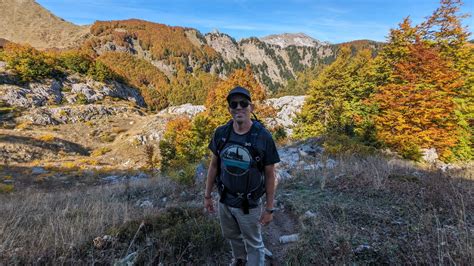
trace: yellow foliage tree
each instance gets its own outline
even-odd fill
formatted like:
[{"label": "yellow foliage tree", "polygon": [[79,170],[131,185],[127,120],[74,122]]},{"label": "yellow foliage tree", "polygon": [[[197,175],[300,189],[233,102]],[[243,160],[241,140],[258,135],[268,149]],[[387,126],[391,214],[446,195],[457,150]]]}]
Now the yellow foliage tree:
[{"label": "yellow foliage tree", "polygon": [[266,96],[265,90],[260,86],[255,78],[251,69],[248,65],[245,69],[240,69],[231,74],[228,79],[221,82],[213,89],[211,89],[206,100],[205,107],[206,105],[206,114],[210,119],[213,127],[223,124],[229,120],[230,116],[227,107],[228,105],[226,99],[228,92],[238,85],[249,90],[252,96],[252,101],[258,105],[255,113],[263,117],[270,112],[268,108],[257,104],[259,103],[264,100]]},{"label": "yellow foliage tree", "polygon": [[54,57],[50,56],[43,52],[39,51],[28,45],[21,45],[13,43],[7,43],[2,53],[3,60],[7,63],[7,68],[12,70],[20,77],[21,81],[25,82],[47,78],[49,78],[55,73],[56,60]]}]

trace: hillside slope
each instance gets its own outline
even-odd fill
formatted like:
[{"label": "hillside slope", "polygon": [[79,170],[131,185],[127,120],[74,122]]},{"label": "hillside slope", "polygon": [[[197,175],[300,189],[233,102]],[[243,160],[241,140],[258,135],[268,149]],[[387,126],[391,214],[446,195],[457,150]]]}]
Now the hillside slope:
[{"label": "hillside slope", "polygon": [[37,48],[43,49],[55,47],[58,48],[65,48],[77,45],[77,42],[85,37],[89,31],[89,26],[78,26],[64,20],[56,16],[40,5],[32,0],[0,0],[0,33],[0,37],[13,42],[22,43],[27,43]]}]

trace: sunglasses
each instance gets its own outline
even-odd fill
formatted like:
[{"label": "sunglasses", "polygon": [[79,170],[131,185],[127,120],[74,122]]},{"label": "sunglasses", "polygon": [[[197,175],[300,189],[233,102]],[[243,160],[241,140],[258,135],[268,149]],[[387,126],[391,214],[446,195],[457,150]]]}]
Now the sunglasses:
[{"label": "sunglasses", "polygon": [[245,100],[241,100],[243,101],[233,101],[229,102],[229,107],[232,109],[236,109],[239,104],[242,108],[245,108],[249,106],[250,104],[250,102]]}]

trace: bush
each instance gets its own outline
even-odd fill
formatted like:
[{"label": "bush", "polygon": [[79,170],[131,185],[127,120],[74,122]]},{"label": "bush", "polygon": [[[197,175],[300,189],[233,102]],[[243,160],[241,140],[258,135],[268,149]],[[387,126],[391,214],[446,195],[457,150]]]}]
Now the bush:
[{"label": "bush", "polygon": [[63,53],[59,55],[59,60],[62,67],[68,70],[78,73],[83,74],[87,74],[91,66],[93,66],[93,60],[88,56],[77,51],[69,51]]},{"label": "bush", "polygon": [[53,135],[47,134],[45,135],[43,135],[38,138],[40,140],[44,142],[50,142],[54,141],[55,137]]},{"label": "bush", "polygon": [[140,265],[145,264],[156,264],[160,263],[169,264],[199,265],[208,263],[211,258],[217,259],[220,264],[223,260],[218,258],[223,256],[228,247],[220,232],[219,225],[216,220],[202,214],[201,208],[175,208],[167,209],[159,215],[146,217],[143,221],[132,221],[128,222],[119,228],[111,228],[108,233],[112,235],[117,235],[120,242],[127,243],[127,247],[131,239],[136,238],[135,244],[139,247],[148,243],[152,244],[153,248],[138,249],[138,257],[136,263]]},{"label": "bush", "polygon": [[102,148],[95,149],[91,154],[92,157],[96,157],[101,156],[111,151],[111,149],[107,147],[100,147]]},{"label": "bush", "polygon": [[330,134],[323,137],[324,141],[323,145],[325,152],[329,155],[340,155],[344,154],[351,155],[351,154],[358,155],[367,155],[374,154],[377,150],[373,147],[367,146],[355,138],[352,138],[346,135],[342,134]]},{"label": "bush", "polygon": [[52,57],[47,55],[44,53],[39,51],[28,45],[24,46],[16,44],[8,43],[3,52],[3,59],[7,63],[7,68],[13,70],[20,78],[21,82],[28,82],[34,80],[39,80],[53,76],[56,72],[55,68],[56,64],[56,60]]},{"label": "bush", "polygon": [[91,66],[88,71],[87,74],[95,80],[97,81],[104,82],[107,80],[111,80],[115,78],[115,76],[112,70],[106,65],[100,61],[95,61]]},{"label": "bush", "polygon": [[415,144],[411,143],[406,143],[402,144],[399,152],[400,154],[403,158],[412,160],[416,161],[420,161],[421,157],[422,159],[422,154],[419,147]]},{"label": "bush", "polygon": [[107,133],[109,132],[105,132],[99,136],[100,140],[103,142],[113,142],[115,140],[116,136],[115,134]]},{"label": "bush", "polygon": [[168,170],[168,174],[172,180],[173,180],[181,184],[187,185],[191,185],[194,184],[195,180],[195,176],[196,164],[191,164],[187,163],[189,164],[185,164],[178,169]]},{"label": "bush", "polygon": [[193,150],[190,150],[190,143],[192,139],[191,126],[191,120],[186,117],[180,117],[173,120],[169,121],[167,125],[162,139],[159,144],[162,159],[161,163],[163,170],[166,170],[185,165],[186,164],[192,162],[192,158]]},{"label": "bush", "polygon": [[82,93],[78,93],[77,95],[76,102],[74,103],[79,104],[87,104],[88,102],[87,97]]},{"label": "bush", "polygon": [[10,184],[1,184],[0,182],[0,193],[9,193],[13,192],[14,188],[14,185]]},{"label": "bush", "polygon": [[276,142],[280,142],[286,139],[287,137],[287,135],[284,127],[282,126],[278,126],[272,130],[272,135],[274,139]]}]

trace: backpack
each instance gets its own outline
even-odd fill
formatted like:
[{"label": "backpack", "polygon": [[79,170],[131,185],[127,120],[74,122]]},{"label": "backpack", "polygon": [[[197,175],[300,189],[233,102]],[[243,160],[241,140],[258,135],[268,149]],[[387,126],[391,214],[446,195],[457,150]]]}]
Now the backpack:
[{"label": "backpack", "polygon": [[220,202],[222,202],[226,194],[229,194],[235,197],[242,199],[242,208],[245,214],[249,214],[249,199],[253,199],[255,200],[261,197],[265,192],[265,187],[263,157],[264,156],[263,151],[258,150],[257,147],[256,142],[260,133],[264,129],[264,125],[257,120],[252,120],[253,122],[248,134],[247,135],[246,140],[243,146],[249,151],[252,158],[250,166],[257,169],[260,174],[261,178],[260,186],[249,191],[250,170],[246,175],[246,191],[235,191],[231,188],[225,186],[221,179],[221,153],[229,141],[232,130],[233,120],[231,120],[225,124],[222,129],[224,133],[217,143],[218,167],[216,182],[220,196]]}]

